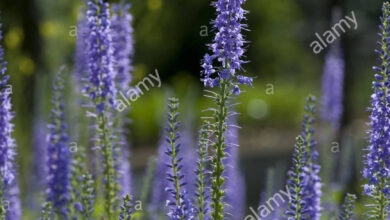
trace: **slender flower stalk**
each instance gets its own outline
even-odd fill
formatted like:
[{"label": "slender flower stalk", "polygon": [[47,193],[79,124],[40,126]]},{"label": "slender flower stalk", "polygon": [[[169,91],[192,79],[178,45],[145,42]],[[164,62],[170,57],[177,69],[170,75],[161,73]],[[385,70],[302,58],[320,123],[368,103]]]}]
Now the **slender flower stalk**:
[{"label": "slender flower stalk", "polygon": [[379,67],[373,67],[376,73],[373,85],[374,92],[371,97],[371,106],[369,109],[370,113],[369,145],[366,149],[367,153],[365,157],[365,166],[362,173],[364,178],[368,180],[368,184],[364,185],[364,193],[373,199],[373,204],[369,205],[371,209],[366,215],[372,219],[382,220],[387,219],[389,208],[389,194],[390,174],[389,170],[390,158],[389,145],[390,135],[388,131],[388,127],[390,123],[389,93],[390,85],[389,73],[390,69],[389,47],[390,35],[389,31],[390,13],[390,4],[385,2],[382,8],[383,14],[381,18],[380,32],[379,34],[380,40],[378,43],[381,49],[375,51],[378,55],[378,61]]},{"label": "slender flower stalk", "polygon": [[[19,190],[17,185],[16,172],[16,167],[14,163],[14,159],[16,154],[16,145],[14,140],[12,137],[14,126],[11,121],[13,118],[11,99],[12,88],[9,84],[9,76],[6,71],[7,71],[6,65],[7,63],[4,59],[4,49],[0,43],[0,220],[5,218],[13,220],[20,219],[21,213],[18,195]],[[0,42],[2,39],[2,25],[0,22]],[[8,207],[4,206],[6,200],[10,203]]]},{"label": "slender flower stalk", "polygon": [[217,16],[213,23],[214,28],[217,30],[213,43],[209,45],[212,55],[206,54],[203,60],[202,80],[206,87],[218,87],[218,93],[211,92],[212,98],[217,104],[217,108],[213,109],[215,122],[214,126],[216,139],[214,146],[215,151],[211,162],[213,166],[212,175],[212,183],[211,192],[213,201],[211,205],[213,210],[211,214],[214,220],[220,220],[224,218],[224,188],[225,180],[223,176],[225,169],[223,161],[226,156],[226,140],[225,133],[227,129],[227,118],[229,114],[228,101],[233,94],[238,95],[240,94],[239,84],[252,85],[252,78],[237,74],[243,69],[242,64],[246,62],[242,60],[245,51],[244,44],[246,43],[241,32],[247,27],[241,23],[245,18],[246,11],[240,7],[246,0],[218,0],[213,3],[216,9]]},{"label": "slender flower stalk", "polygon": [[75,218],[85,220],[89,220],[94,210],[93,208],[95,197],[94,181],[91,174],[89,174],[85,167],[85,156],[84,149],[80,146],[72,159],[71,176],[71,189],[72,187],[71,196],[72,205],[71,208],[71,214],[72,218]]},{"label": "slender flower stalk", "polygon": [[68,206],[70,197],[70,169],[71,157],[69,145],[69,138],[67,132],[67,125],[65,121],[64,104],[63,98],[64,82],[62,76],[62,70],[60,70],[57,75],[53,88],[52,105],[51,115],[50,113],[51,122],[48,126],[49,132],[47,136],[48,146],[47,156],[48,160],[47,167],[48,165],[47,194],[47,201],[51,203],[56,213],[67,219],[69,212]]},{"label": "slender flower stalk", "polygon": [[198,158],[196,172],[197,177],[196,184],[196,192],[195,194],[196,198],[197,218],[200,220],[206,220],[210,219],[209,212],[210,195],[209,188],[209,177],[208,164],[209,160],[208,155],[208,148],[211,143],[211,138],[212,130],[210,126],[210,122],[204,121],[201,128],[200,132],[198,152]]},{"label": "slender flower stalk", "polygon": [[89,115],[96,118],[97,124],[97,137],[96,145],[101,153],[103,161],[103,174],[104,194],[105,214],[107,219],[113,219],[117,217],[117,213],[114,209],[118,202],[118,191],[117,174],[113,157],[112,116],[112,110],[115,109],[115,99],[117,91],[115,87],[115,80],[116,75],[113,69],[113,50],[110,25],[111,26],[109,10],[109,4],[101,0],[89,0],[87,15],[89,31],[88,40],[88,59],[89,83],[85,86],[85,91],[89,96],[93,103],[95,108],[95,113],[89,113]]},{"label": "slender flower stalk", "polygon": [[169,144],[165,152],[169,159],[167,165],[168,169],[167,176],[167,182],[172,185],[166,188],[166,190],[173,199],[167,199],[167,205],[169,209],[168,215],[170,220],[186,220],[193,219],[196,213],[193,205],[192,204],[186,187],[185,176],[183,173],[185,164],[183,160],[181,148],[181,143],[179,142],[180,136],[179,130],[180,125],[178,108],[179,106],[179,100],[176,98],[171,98],[167,101],[169,102],[168,106],[169,110],[168,115],[168,126],[166,129],[167,134],[166,141]]},{"label": "slender flower stalk", "polygon": [[291,169],[288,173],[289,178],[287,183],[290,188],[289,188],[292,198],[289,203],[288,208],[285,214],[291,219],[298,220],[311,219],[316,220],[321,218],[321,206],[320,202],[322,193],[321,190],[321,180],[319,176],[320,167],[317,163],[318,152],[315,150],[316,142],[313,137],[314,133],[313,127],[315,110],[315,99],[313,96],[309,96],[306,100],[305,113],[302,125],[302,132],[297,138],[293,158],[293,165]]},{"label": "slender flower stalk", "polygon": [[342,207],[342,211],[339,216],[339,219],[342,220],[348,220],[352,219],[353,214],[354,204],[357,198],[356,195],[348,193],[345,198],[344,203]]},{"label": "slender flower stalk", "polygon": [[305,175],[307,154],[306,150],[302,136],[298,136],[296,140],[296,144],[294,149],[293,160],[293,165],[291,169],[288,173],[288,180],[287,184],[288,184],[291,195],[291,199],[289,200],[289,204],[286,213],[287,218],[293,220],[302,220],[307,219],[304,214],[308,212],[307,204],[304,201],[305,198],[304,185],[307,181],[307,176]]},{"label": "slender flower stalk", "polygon": [[166,140],[168,144],[165,154],[169,156],[170,161],[167,163],[168,171],[166,175],[168,180],[171,185],[166,188],[166,190],[172,198],[167,201],[167,205],[169,208],[168,217],[172,220],[180,219],[181,220],[189,219],[188,212],[189,207],[187,207],[184,201],[186,200],[185,195],[185,191],[183,186],[186,184],[183,180],[184,176],[181,171],[183,167],[181,163],[182,163],[182,159],[179,154],[180,150],[180,144],[178,141],[180,137],[179,130],[180,122],[178,118],[179,116],[178,107],[179,109],[179,100],[176,98],[169,98],[169,102],[168,106],[169,110],[168,115],[168,120],[167,135]]},{"label": "slender flower stalk", "polygon": [[314,139],[314,132],[313,125],[315,120],[314,115],[316,112],[315,97],[310,96],[306,99],[305,114],[302,124],[302,130],[301,135],[304,140],[305,145],[308,158],[307,159],[307,167],[308,169],[306,173],[308,177],[308,182],[305,189],[307,194],[306,201],[304,201],[308,204],[308,208],[310,211],[308,214],[309,219],[315,220],[319,220],[321,216],[321,198],[322,194],[321,187],[322,186],[321,179],[319,176],[320,168],[318,164],[318,152],[314,147],[318,144]]}]

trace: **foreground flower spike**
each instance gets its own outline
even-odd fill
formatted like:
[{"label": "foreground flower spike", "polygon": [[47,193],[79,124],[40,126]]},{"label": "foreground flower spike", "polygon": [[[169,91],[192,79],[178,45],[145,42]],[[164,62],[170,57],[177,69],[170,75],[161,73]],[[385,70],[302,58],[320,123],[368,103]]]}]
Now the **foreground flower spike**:
[{"label": "foreground flower spike", "polygon": [[115,108],[115,97],[117,92],[115,86],[115,71],[113,71],[113,53],[110,24],[109,4],[101,0],[89,0],[88,5],[87,17],[88,23],[88,52],[89,82],[85,88],[85,92],[89,94],[95,109],[95,113],[90,113],[89,115],[96,118],[97,124],[97,130],[96,147],[101,151],[103,162],[103,177],[104,191],[105,217],[109,219],[117,218],[117,214],[114,208],[118,202],[118,190],[117,176],[113,156],[112,117],[111,111]]},{"label": "foreground flower spike", "polygon": [[71,157],[69,145],[69,141],[65,119],[63,96],[64,91],[64,81],[62,77],[62,68],[58,73],[53,88],[53,92],[51,104],[52,104],[52,108],[50,116],[51,121],[48,127],[49,132],[47,136],[48,146],[47,156],[48,160],[47,192],[47,201],[51,203],[56,213],[64,217],[68,216],[68,205],[70,197],[70,169]]},{"label": "foreground flower spike", "polygon": [[213,41],[209,46],[213,55],[205,54],[202,65],[203,70],[201,79],[206,87],[218,87],[218,93],[212,93],[212,99],[216,102],[217,107],[214,111],[215,124],[213,124],[215,131],[216,140],[213,147],[215,151],[211,162],[213,167],[212,172],[212,182],[211,193],[212,202],[211,206],[213,210],[211,215],[214,220],[220,220],[224,218],[224,195],[225,197],[224,187],[225,181],[224,176],[225,168],[223,161],[226,155],[226,140],[225,133],[227,129],[227,118],[229,113],[228,104],[229,98],[233,95],[240,95],[240,84],[245,84],[251,86],[253,79],[239,74],[238,72],[243,70],[242,64],[246,62],[242,58],[244,54],[245,41],[241,32],[246,28],[246,25],[241,23],[245,18],[244,16],[247,12],[241,7],[245,0],[218,0],[213,3],[216,9],[217,16],[213,23],[214,28],[217,32]]},{"label": "foreground flower spike", "polygon": [[325,57],[325,62],[323,71],[322,82],[321,114],[322,120],[330,124],[333,132],[335,134],[339,131],[340,125],[340,121],[343,111],[343,94],[344,72],[344,62],[342,46],[340,40],[338,40],[331,46]]},{"label": "foreground flower spike", "polygon": [[356,195],[348,193],[345,198],[344,203],[342,207],[342,211],[339,217],[340,220],[348,220],[352,219],[353,214],[354,204],[357,198]]},{"label": "foreground flower spike", "polygon": [[[245,50],[245,44],[246,42],[241,32],[245,29],[247,25],[241,23],[245,18],[246,11],[240,7],[247,1],[245,0],[216,0],[213,4],[216,9],[217,16],[213,23],[214,28],[218,31],[215,36],[213,43],[209,45],[212,55],[206,54],[204,57],[202,66],[204,78],[202,80],[206,87],[228,87],[234,93],[237,95],[241,92],[237,84],[246,84],[250,86],[252,85],[252,78],[238,75],[238,72],[243,69],[241,65],[247,61],[242,60]],[[217,62],[220,64],[213,64]]]},{"label": "foreground flower spike", "polygon": [[315,120],[314,115],[316,112],[316,107],[315,103],[316,99],[314,96],[309,96],[306,100],[305,113],[304,118],[302,124],[302,130],[301,135],[304,140],[305,145],[308,158],[307,159],[307,168],[308,168],[306,173],[308,182],[306,186],[307,196],[305,201],[308,205],[309,212],[307,213],[309,218],[313,220],[319,220],[321,216],[321,198],[322,194],[321,187],[322,186],[321,179],[319,176],[320,168],[318,164],[318,152],[314,147],[318,144],[314,139],[314,132],[313,125]]},{"label": "foreground flower spike", "polygon": [[390,134],[387,129],[390,125],[390,115],[389,102],[390,98],[389,91],[390,87],[389,76],[389,45],[390,35],[389,31],[390,11],[390,4],[385,2],[382,9],[383,15],[381,18],[380,32],[379,34],[380,40],[378,43],[380,50],[375,50],[379,57],[378,59],[379,67],[373,67],[376,73],[373,85],[374,92],[371,97],[371,107],[369,108],[370,114],[369,118],[370,120],[369,124],[370,128],[369,133],[369,145],[366,149],[367,153],[365,157],[365,166],[362,173],[364,178],[368,180],[368,184],[364,185],[364,193],[373,199],[373,203],[369,207],[372,209],[367,214],[369,218],[381,220],[387,219],[389,208],[389,188],[390,174],[389,170],[390,166],[390,153],[389,148]]},{"label": "foreground flower spike", "polygon": [[166,190],[172,198],[167,200],[167,205],[169,208],[168,216],[170,220],[174,220],[178,219],[183,220],[194,218],[190,216],[190,212],[191,208],[185,191],[183,186],[187,183],[183,182],[184,176],[181,171],[183,167],[182,164],[182,159],[179,155],[180,151],[180,145],[179,141],[180,136],[179,131],[180,122],[178,118],[179,116],[178,108],[179,106],[179,100],[176,98],[169,98],[168,103],[169,112],[168,113],[168,120],[167,135],[166,139],[168,146],[165,153],[169,158],[169,162],[167,161],[168,172],[166,174],[168,182],[172,185],[166,188]]},{"label": "foreground flower spike", "polygon": [[204,121],[201,128],[200,132],[198,152],[198,156],[196,172],[197,176],[196,185],[196,207],[198,211],[197,215],[197,219],[202,220],[206,220],[210,219],[209,212],[210,195],[209,188],[209,178],[208,164],[209,160],[208,155],[208,148],[211,143],[211,138],[212,130],[210,126],[210,122]]},{"label": "foreground flower spike", "polygon": [[119,220],[131,220],[132,218],[133,212],[132,201],[129,195],[126,195],[123,199],[123,203],[120,208],[121,209],[119,217]]},{"label": "foreground flower spike", "polygon": [[87,85],[85,89],[94,103],[98,113],[105,113],[108,109],[108,104],[115,108],[115,99],[117,91],[116,90],[114,80],[116,75],[113,69],[113,48],[111,35],[110,22],[109,4],[104,2],[103,0],[89,0],[88,5],[87,17],[88,23],[88,38],[87,42],[88,48],[88,62],[89,80],[90,84]]},{"label": "foreground flower spike", "polygon": [[[18,195],[19,190],[17,185],[16,172],[16,168],[14,162],[14,158],[16,154],[16,145],[14,140],[12,137],[14,126],[11,122],[13,118],[11,99],[12,88],[9,84],[9,76],[7,73],[6,62],[4,59],[4,50],[0,43],[0,179],[0,216],[2,217],[7,216],[7,219],[15,220],[21,218],[21,213]],[[0,22],[0,41],[3,39],[1,29],[2,25]],[[8,207],[4,207],[5,201],[9,203]]]},{"label": "foreground flower spike", "polygon": [[306,197],[304,189],[305,185],[307,182],[307,177],[305,174],[307,167],[306,168],[307,160],[307,154],[306,149],[304,144],[304,140],[301,136],[297,136],[296,143],[293,156],[293,165],[291,169],[288,173],[288,179],[287,183],[291,194],[291,197],[286,213],[287,218],[293,220],[299,220],[308,219],[306,215],[308,211],[308,204],[304,201]]},{"label": "foreground flower spike", "polygon": [[316,164],[318,153],[314,148],[317,142],[313,139],[314,131],[313,127],[315,110],[315,99],[313,96],[309,96],[306,100],[305,113],[302,125],[302,130],[301,135],[297,137],[293,158],[293,165],[291,169],[288,173],[288,180],[287,182],[292,199],[290,201],[285,215],[290,219],[301,220],[305,219],[316,220],[320,219],[321,215],[321,206],[320,201],[322,193],[321,190],[321,180],[319,176],[320,166]]}]

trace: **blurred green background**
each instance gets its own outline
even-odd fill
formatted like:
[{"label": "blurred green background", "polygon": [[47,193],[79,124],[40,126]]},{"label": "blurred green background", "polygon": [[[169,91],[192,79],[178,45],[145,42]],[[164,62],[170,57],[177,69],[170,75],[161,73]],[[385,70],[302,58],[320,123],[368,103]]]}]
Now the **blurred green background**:
[{"label": "blurred green background", "polygon": [[[315,32],[321,33],[330,28],[331,9],[336,6],[340,7],[345,15],[354,10],[358,21],[358,30],[349,29],[342,39],[345,50],[346,72],[344,105],[343,131],[340,136],[341,150],[345,144],[342,137],[348,136],[348,143],[352,143],[356,158],[350,171],[355,175],[349,182],[353,192],[361,191],[357,182],[360,178],[359,170],[361,166],[360,153],[365,144],[367,115],[366,108],[369,103],[370,90],[373,73],[370,68],[375,62],[376,35],[382,1],[362,0],[347,0],[343,1],[327,0],[248,0],[244,7],[251,12],[246,16],[250,31],[245,33],[249,42],[246,55],[249,62],[245,67],[248,74],[255,77],[254,88],[247,88],[238,101],[242,104],[238,105],[240,132],[240,150],[241,168],[244,172],[247,183],[248,204],[256,206],[260,192],[264,186],[266,168],[280,164],[289,165],[295,137],[299,131],[304,99],[310,93],[320,97],[322,68],[325,52],[315,55],[309,46],[315,38]],[[174,94],[182,99],[184,116],[195,121],[204,114],[200,111],[211,103],[203,97],[202,86],[199,80],[200,60],[207,51],[205,44],[210,43],[214,35],[210,32],[205,36],[200,36],[205,27],[211,32],[210,20],[216,16],[209,0],[128,0],[132,3],[133,25],[135,32],[134,83],[158,69],[163,82],[162,88],[154,88],[134,103],[130,116],[131,120],[129,140],[132,146],[132,167],[136,173],[142,173],[148,157],[155,154],[161,126],[165,118],[165,102],[167,94]],[[0,0],[0,7],[4,33],[4,45],[6,49],[6,57],[13,87],[13,101],[16,114],[14,121],[16,125],[15,137],[19,148],[18,158],[22,193],[26,195],[29,188],[32,162],[31,132],[33,128],[33,119],[40,116],[46,118],[48,114],[52,78],[61,65],[66,65],[68,74],[72,74],[75,49],[75,38],[72,34],[84,1],[68,0]],[[266,88],[274,87],[274,94],[266,94]],[[331,147],[324,143],[322,147]]]}]

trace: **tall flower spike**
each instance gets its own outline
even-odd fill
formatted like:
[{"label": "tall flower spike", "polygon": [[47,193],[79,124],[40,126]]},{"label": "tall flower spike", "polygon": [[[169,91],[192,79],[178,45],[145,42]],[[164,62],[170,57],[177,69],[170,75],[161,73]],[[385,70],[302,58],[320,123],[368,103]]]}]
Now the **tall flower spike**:
[{"label": "tall flower spike", "polygon": [[[334,133],[337,133],[340,127],[340,121],[343,111],[343,93],[344,71],[344,63],[342,46],[340,40],[338,40],[332,44],[330,48],[325,57],[325,62],[323,71],[322,82],[322,88],[321,111],[321,117],[323,121],[330,123],[331,126]],[[333,11],[334,20],[341,16],[336,16],[337,11]]]},{"label": "tall flower spike", "polygon": [[[14,193],[19,191],[17,187],[16,170],[14,162],[14,158],[16,154],[16,145],[14,140],[12,137],[14,126],[11,121],[13,118],[11,99],[12,88],[9,84],[9,76],[7,73],[6,62],[4,59],[4,50],[0,43],[0,203],[0,216],[7,215],[7,219],[19,219],[21,211],[18,207],[18,195]],[[4,202],[6,200],[10,203],[8,209],[5,211]],[[0,42],[2,39],[2,25],[0,22]]]},{"label": "tall flower spike", "polygon": [[[242,4],[244,4],[246,0],[216,0],[213,4],[216,9],[217,15],[216,19],[212,22],[214,27],[218,31],[216,34],[212,44],[209,45],[210,50],[212,51],[212,55],[206,54],[204,57],[202,67],[203,69],[202,74],[204,78],[202,80],[207,87],[212,87],[219,86],[226,81],[233,84],[242,84],[252,85],[252,78],[238,75],[238,72],[242,70],[242,64],[247,62],[241,59],[244,55],[246,42],[241,32],[248,26],[241,23],[245,18],[247,11],[241,8]],[[240,93],[239,85],[235,85],[232,90],[236,94]],[[213,64],[218,61],[219,65],[215,66]]]},{"label": "tall flower spike", "polygon": [[116,90],[114,80],[116,76],[115,71],[113,71],[113,48],[111,34],[111,26],[109,8],[109,4],[104,2],[104,0],[89,0],[88,5],[87,17],[88,23],[88,39],[87,43],[88,47],[88,56],[89,80],[90,84],[87,85],[85,89],[94,103],[98,113],[105,113],[108,109],[108,103],[113,107],[115,107]]},{"label": "tall flower spike", "polygon": [[342,207],[342,211],[339,217],[340,220],[348,220],[352,219],[353,214],[354,204],[357,198],[356,195],[348,193],[345,198],[345,199],[344,203]]},{"label": "tall flower spike", "polygon": [[314,96],[309,96],[306,100],[305,113],[304,118],[302,124],[302,131],[301,136],[304,138],[304,142],[308,156],[307,161],[307,167],[308,169],[306,173],[308,182],[306,186],[307,196],[305,201],[308,205],[309,212],[308,213],[309,219],[315,220],[319,220],[321,215],[321,199],[322,193],[321,188],[322,184],[321,182],[321,178],[319,177],[320,167],[317,163],[318,156],[318,152],[314,147],[318,144],[314,139],[314,132],[313,125],[315,120],[313,115],[316,113],[316,109],[315,102],[316,100]]},{"label": "tall flower spike", "polygon": [[211,142],[211,138],[212,130],[210,126],[210,122],[204,121],[201,128],[199,138],[198,156],[196,172],[197,177],[196,184],[196,205],[198,213],[197,214],[197,219],[202,220],[210,220],[209,211],[210,198],[209,177],[208,164],[209,160],[208,155],[208,148]]},{"label": "tall flower spike", "polygon": [[172,198],[167,200],[167,205],[169,208],[168,216],[170,220],[184,220],[193,218],[190,212],[192,208],[188,202],[188,199],[184,188],[185,182],[183,181],[184,177],[182,173],[183,166],[182,165],[182,159],[179,155],[180,151],[180,145],[179,140],[180,136],[179,131],[180,122],[178,118],[179,116],[178,107],[179,109],[179,100],[176,98],[169,98],[168,102],[169,102],[168,106],[169,110],[168,115],[168,120],[167,135],[166,140],[168,144],[165,154],[168,155],[169,159],[167,162],[168,171],[166,175],[168,181],[171,185],[166,188],[166,190]]},{"label": "tall flower spike", "polygon": [[242,32],[247,26],[241,23],[245,18],[246,11],[240,6],[247,0],[217,0],[212,4],[216,9],[217,16],[213,23],[214,28],[217,32],[213,41],[209,46],[210,50],[212,51],[212,55],[206,54],[202,62],[202,81],[206,87],[218,87],[218,93],[212,93],[213,99],[217,104],[217,108],[214,111],[215,125],[215,132],[216,140],[214,146],[215,151],[212,161],[213,170],[212,171],[212,185],[211,190],[212,198],[212,202],[211,206],[213,210],[211,214],[213,219],[220,220],[224,218],[224,187],[225,181],[223,176],[225,169],[223,162],[226,155],[225,148],[226,148],[225,133],[227,127],[228,105],[228,101],[231,96],[240,94],[240,84],[245,84],[251,86],[253,79],[239,74],[238,72],[243,70],[242,64],[246,62],[242,58],[245,51],[245,42]]},{"label": "tall flower spike", "polygon": [[309,96],[306,100],[305,113],[302,125],[302,130],[301,135],[297,137],[297,141],[293,157],[293,165],[291,169],[288,173],[288,179],[287,184],[288,184],[292,199],[290,201],[286,213],[285,213],[290,219],[301,220],[305,219],[316,220],[321,217],[321,206],[320,201],[322,193],[321,190],[321,180],[318,174],[320,170],[320,166],[316,164],[318,153],[314,148],[317,142],[313,138],[314,131],[313,127],[315,108],[315,99],[313,96]]},{"label": "tall flower spike", "polygon": [[379,67],[373,67],[376,73],[373,85],[374,92],[371,96],[371,107],[369,108],[370,114],[369,118],[370,120],[369,124],[370,128],[369,133],[369,145],[366,149],[367,153],[365,157],[365,166],[362,173],[364,178],[368,180],[368,184],[364,185],[364,193],[373,199],[373,204],[369,206],[372,208],[367,214],[370,218],[381,220],[387,219],[389,208],[389,197],[390,192],[389,188],[390,174],[389,170],[390,166],[390,149],[389,145],[390,139],[390,134],[387,129],[390,125],[390,110],[389,106],[390,96],[389,91],[390,83],[389,74],[390,68],[389,47],[390,35],[389,31],[390,13],[390,4],[386,2],[382,6],[383,15],[381,19],[380,31],[379,35],[380,39],[378,43],[380,49],[374,51],[379,55],[378,59]]},{"label": "tall flower spike", "polygon": [[103,161],[103,177],[104,193],[105,217],[109,219],[117,218],[117,214],[114,208],[118,203],[118,191],[119,189],[117,179],[118,175],[116,171],[113,156],[112,117],[110,110],[115,109],[115,98],[117,91],[115,87],[115,71],[113,71],[113,49],[111,35],[110,23],[109,4],[101,0],[90,0],[88,3],[87,20],[88,18],[88,56],[89,78],[89,84],[86,85],[85,90],[93,102],[96,113],[90,113],[89,115],[95,117],[97,122],[97,132],[96,145],[100,150]]},{"label": "tall flower spike", "polygon": [[67,126],[65,120],[64,105],[63,98],[64,82],[62,76],[62,68],[58,73],[53,88],[53,92],[51,104],[52,104],[52,108],[50,116],[51,122],[48,126],[48,136],[47,134],[48,148],[47,154],[48,162],[47,192],[47,201],[51,203],[55,211],[66,218],[69,212],[68,207],[70,196],[70,170],[71,156],[69,146],[69,140],[67,132]]}]

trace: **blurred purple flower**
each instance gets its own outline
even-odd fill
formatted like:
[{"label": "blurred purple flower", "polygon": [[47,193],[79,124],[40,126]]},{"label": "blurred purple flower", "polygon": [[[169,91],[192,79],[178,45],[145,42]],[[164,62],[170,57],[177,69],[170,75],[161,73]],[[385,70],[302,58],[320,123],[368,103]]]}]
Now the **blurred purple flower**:
[{"label": "blurred purple flower", "polygon": [[64,82],[62,76],[62,70],[60,70],[57,75],[53,88],[53,92],[51,104],[52,104],[52,108],[50,116],[51,122],[48,126],[48,131],[47,140],[48,144],[47,157],[48,159],[47,164],[48,168],[47,185],[47,201],[51,202],[52,205],[55,210],[66,218],[68,211],[68,204],[70,197],[70,162],[71,156],[69,146],[69,140],[67,132],[67,126],[65,120],[64,105],[63,98]]},{"label": "blurred purple flower", "polygon": [[112,4],[113,14],[111,20],[112,39],[113,45],[114,68],[117,73],[116,80],[118,87],[121,91],[128,91],[132,77],[130,73],[133,69],[131,65],[132,61],[131,59],[134,54],[133,29],[131,25],[132,20],[132,16],[129,12],[131,5],[129,4],[122,5],[120,4]]},{"label": "blurred purple flower", "polygon": [[226,150],[227,156],[223,163],[226,167],[226,171],[224,175],[226,182],[225,189],[226,187],[226,195],[225,200],[227,204],[226,209],[227,216],[231,215],[235,219],[243,219],[244,217],[246,206],[246,202],[245,182],[244,177],[239,168],[239,134],[237,124],[237,118],[233,115],[228,121],[228,128],[226,132],[227,145]]},{"label": "blurred purple flower", "polygon": [[340,125],[340,121],[343,111],[343,93],[344,71],[344,62],[342,49],[340,41],[336,41],[330,48],[326,55],[322,79],[322,88],[321,111],[321,118],[326,122],[330,123],[334,132],[338,132]]}]

